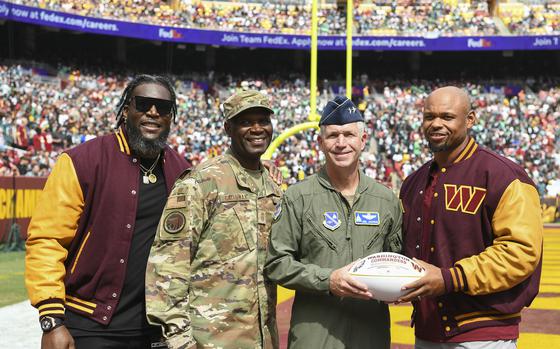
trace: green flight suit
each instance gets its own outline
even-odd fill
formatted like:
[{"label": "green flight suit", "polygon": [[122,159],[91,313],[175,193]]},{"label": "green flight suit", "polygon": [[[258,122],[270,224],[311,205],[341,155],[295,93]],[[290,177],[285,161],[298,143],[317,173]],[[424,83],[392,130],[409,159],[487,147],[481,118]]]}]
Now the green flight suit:
[{"label": "green flight suit", "polygon": [[292,310],[291,326],[289,334],[289,348],[313,349],[350,348],[390,348],[390,326],[388,306],[375,300],[362,300],[351,298],[342,298],[329,294],[329,275],[335,270],[370,254],[384,251],[401,252],[402,246],[401,226],[402,212],[398,199],[392,191],[360,172],[360,181],[351,207],[343,196],[332,187],[324,168],[318,174],[288,188],[282,200],[281,210],[277,209],[272,229],[265,271],[266,277],[285,287],[297,290]]},{"label": "green flight suit", "polygon": [[148,321],[155,325],[161,325],[170,349],[202,348],[245,349],[268,349],[279,348],[275,315],[276,299],[276,285],[264,279],[263,268],[266,258],[269,234],[275,207],[279,203],[282,192],[269,176],[265,169],[260,176],[261,188],[229,151],[225,154],[211,159],[197,167],[190,173],[177,180],[165,207],[148,260],[146,275],[146,308]]}]

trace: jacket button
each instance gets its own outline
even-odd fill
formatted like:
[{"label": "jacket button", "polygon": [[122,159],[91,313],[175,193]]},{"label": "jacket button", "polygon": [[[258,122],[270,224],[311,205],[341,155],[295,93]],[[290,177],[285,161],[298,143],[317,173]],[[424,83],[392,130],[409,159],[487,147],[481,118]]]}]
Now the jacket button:
[{"label": "jacket button", "polygon": [[123,264],[124,264],[125,260],[124,259],[120,259],[120,263]]},{"label": "jacket button", "polygon": [[423,194],[423,190],[421,190],[420,189],[419,194]]},{"label": "jacket button", "polygon": [[437,198],[439,194],[436,192],[434,194],[435,199],[436,198]]},{"label": "jacket button", "polygon": [[416,221],[417,220],[419,223],[421,221],[421,217],[417,217]]},{"label": "jacket button", "polygon": [[136,195],[136,190],[132,190],[131,193],[132,195]]},{"label": "jacket button", "polygon": [[114,298],[118,297],[117,296],[117,293],[113,293],[112,296]]},{"label": "jacket button", "polygon": [[130,229],[131,228],[131,224],[128,224],[127,223],[126,228]]},{"label": "jacket button", "polygon": [[446,168],[442,168],[441,171],[442,172],[444,173],[448,170]]},{"label": "jacket button", "polygon": [[107,316],[103,316],[102,320],[103,319],[105,322],[107,320]]},{"label": "jacket button", "polygon": [[107,310],[111,310],[113,308],[111,306],[107,306]]},{"label": "jacket button", "polygon": [[442,302],[438,302],[438,307],[441,308],[443,307],[443,303]]},{"label": "jacket button", "polygon": [[430,249],[431,252],[434,252],[435,250],[436,249],[432,246]]},{"label": "jacket button", "polygon": [[442,320],[445,321],[447,321],[448,317],[447,319],[447,316],[442,316]]},{"label": "jacket button", "polygon": [[421,247],[418,245],[416,245],[416,249],[419,249]]},{"label": "jacket button", "polygon": [[432,219],[430,222],[433,226],[435,224],[435,220]]},{"label": "jacket button", "polygon": [[445,329],[446,332],[448,332],[452,329],[448,326],[446,326]]},{"label": "jacket button", "polygon": [[135,158],[133,158],[132,162],[135,163],[137,162],[137,159]]}]

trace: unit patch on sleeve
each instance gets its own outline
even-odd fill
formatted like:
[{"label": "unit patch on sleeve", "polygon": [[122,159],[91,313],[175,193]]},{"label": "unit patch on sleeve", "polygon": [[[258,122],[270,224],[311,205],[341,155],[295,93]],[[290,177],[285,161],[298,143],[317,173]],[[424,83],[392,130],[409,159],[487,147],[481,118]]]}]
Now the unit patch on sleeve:
[{"label": "unit patch on sleeve", "polygon": [[165,231],[170,234],[175,234],[181,231],[184,227],[186,223],[186,220],[184,214],[178,211],[176,211],[167,215],[165,218],[163,225]]},{"label": "unit patch on sleeve", "polygon": [[355,224],[358,225],[367,225],[376,226],[380,224],[379,214],[378,212],[360,211],[356,211],[355,213],[354,211],[355,217]]}]

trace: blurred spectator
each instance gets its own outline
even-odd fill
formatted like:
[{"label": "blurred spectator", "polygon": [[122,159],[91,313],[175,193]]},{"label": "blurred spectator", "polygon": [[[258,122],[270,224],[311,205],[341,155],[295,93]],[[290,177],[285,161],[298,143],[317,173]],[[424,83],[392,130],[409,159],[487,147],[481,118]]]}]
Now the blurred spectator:
[{"label": "blurred spectator", "polygon": [[560,33],[560,3],[556,2],[547,2],[536,4],[526,4],[519,2],[509,2],[499,4],[499,14],[503,22],[507,25],[510,32],[514,34],[523,35],[547,35]]},{"label": "blurred spectator", "polygon": [[[150,1],[146,0],[122,1],[94,0],[81,1],[75,0],[14,0],[15,3],[58,11],[73,13],[84,16],[122,20],[168,26],[222,30],[227,31],[283,33],[292,34],[309,34],[311,19],[311,2],[303,2],[299,5],[287,4],[280,2],[244,3],[182,0],[174,2],[174,6],[163,0]],[[493,20],[489,13],[486,1],[472,1],[451,5],[449,1],[407,0],[389,1],[379,0],[368,4],[358,4],[354,9],[354,27],[357,35],[401,35],[410,36],[427,35],[436,36],[491,35],[499,33]],[[346,29],[346,10],[339,10],[336,4],[320,4],[318,11],[318,29],[320,34],[344,34]]]}]

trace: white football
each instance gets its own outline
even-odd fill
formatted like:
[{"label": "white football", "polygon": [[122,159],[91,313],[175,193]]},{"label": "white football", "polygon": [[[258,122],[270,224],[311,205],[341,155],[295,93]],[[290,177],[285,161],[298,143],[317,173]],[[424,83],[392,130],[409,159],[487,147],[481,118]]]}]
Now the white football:
[{"label": "white football", "polygon": [[381,301],[392,302],[403,296],[412,290],[401,291],[402,286],[412,282],[424,275],[425,269],[411,259],[403,255],[390,252],[383,252],[370,255],[359,260],[354,264],[350,270],[350,275],[356,279],[367,285],[374,298]]}]

